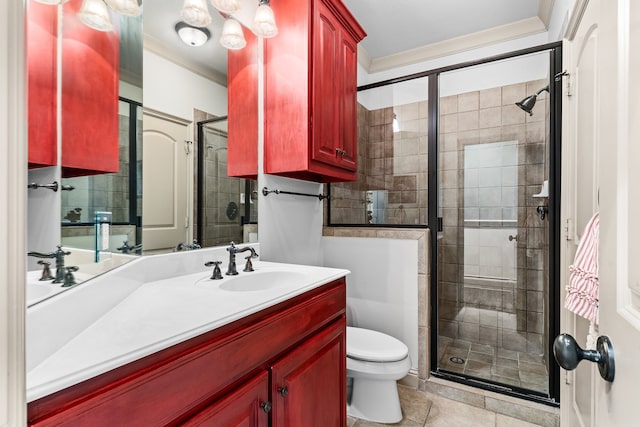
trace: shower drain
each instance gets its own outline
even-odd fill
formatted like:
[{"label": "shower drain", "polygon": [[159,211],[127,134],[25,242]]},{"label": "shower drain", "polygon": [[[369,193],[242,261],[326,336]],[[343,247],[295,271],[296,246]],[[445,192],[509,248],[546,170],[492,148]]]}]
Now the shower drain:
[{"label": "shower drain", "polygon": [[453,363],[458,364],[464,364],[465,361],[462,358],[453,356],[452,358],[451,356],[449,360]]}]

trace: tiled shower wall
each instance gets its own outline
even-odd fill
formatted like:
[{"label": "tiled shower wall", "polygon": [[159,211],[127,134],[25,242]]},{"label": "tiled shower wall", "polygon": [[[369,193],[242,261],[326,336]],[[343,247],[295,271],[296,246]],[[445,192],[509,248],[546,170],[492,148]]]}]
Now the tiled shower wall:
[{"label": "tiled shower wall", "polygon": [[[387,206],[382,216],[388,224],[399,224],[414,225],[427,224],[427,101],[373,110],[368,110],[358,103],[358,180],[351,183],[332,184],[331,189],[331,223],[336,224],[368,224],[366,191],[377,191],[386,192]],[[393,124],[394,114],[398,121],[400,132],[393,132]]]},{"label": "tiled shower wall", "polygon": [[[548,222],[540,219],[536,213],[536,207],[548,199],[536,199],[531,196],[540,192],[542,182],[548,175],[548,150],[546,145],[548,132],[548,110],[546,93],[541,94],[531,117],[513,104],[547,85],[547,81],[534,81],[440,98],[440,192],[443,221],[443,229],[439,253],[439,327],[441,336],[500,347],[505,349],[544,355],[546,339],[545,301],[547,300],[548,276],[547,256],[548,252]],[[515,289],[506,289],[465,300],[464,283],[464,204],[463,188],[464,150],[466,145],[498,142],[500,141],[517,141],[518,153],[517,215],[518,219],[516,257],[517,268]],[[502,307],[504,311],[496,316],[458,316],[463,307],[475,308],[481,311]],[[486,297],[503,301],[485,301]]]},{"label": "tiled shower wall", "polygon": [[[227,138],[226,134],[211,130],[205,127],[204,162],[205,175],[204,179],[206,192],[204,204],[205,216],[203,246],[210,246],[227,245],[230,241],[243,242],[243,232],[240,222],[240,216],[244,214],[244,205],[240,203],[240,193],[244,191],[244,180],[227,176]],[[235,214],[232,213],[232,206],[235,206]]]}]

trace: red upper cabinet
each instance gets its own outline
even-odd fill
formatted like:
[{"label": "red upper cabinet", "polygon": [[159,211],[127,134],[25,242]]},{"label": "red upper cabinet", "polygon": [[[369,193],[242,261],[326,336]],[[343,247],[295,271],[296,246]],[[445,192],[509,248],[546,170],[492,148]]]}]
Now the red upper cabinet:
[{"label": "red upper cabinet", "polygon": [[119,39],[117,29],[109,32],[103,32],[92,29],[80,22],[76,15],[82,4],[82,0],[73,0],[64,4],[62,40],[62,105],[62,177],[69,177],[119,172],[119,160],[118,91],[119,87]]},{"label": "red upper cabinet", "polygon": [[242,50],[228,50],[228,176],[238,177],[257,180],[258,152],[257,146],[258,138],[258,49],[258,38],[249,31],[244,30],[247,44]]},{"label": "red upper cabinet", "polygon": [[357,68],[356,45],[366,34],[340,0],[280,0],[271,4],[278,23],[279,33],[276,37],[265,41],[265,122],[264,167],[266,173],[319,182],[351,181],[356,179],[357,159],[357,136],[356,98]]},{"label": "red upper cabinet", "polygon": [[57,94],[57,33],[58,29],[57,8],[49,5],[42,4],[32,0],[28,5],[26,43],[26,48],[28,79],[28,135],[29,143],[28,156],[29,168],[57,165],[57,128],[56,124]]}]

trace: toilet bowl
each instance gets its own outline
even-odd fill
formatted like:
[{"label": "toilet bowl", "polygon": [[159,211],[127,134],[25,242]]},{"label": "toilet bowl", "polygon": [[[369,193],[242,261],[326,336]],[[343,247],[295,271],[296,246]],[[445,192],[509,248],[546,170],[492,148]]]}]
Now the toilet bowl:
[{"label": "toilet bowl", "polygon": [[412,366],[408,353],[408,347],[397,339],[383,333],[366,329],[351,327],[347,327],[347,361],[346,365],[347,377],[353,381],[352,386],[351,399],[347,407],[347,412],[350,416],[381,423],[395,423],[402,420],[402,415],[396,381],[404,377]]}]

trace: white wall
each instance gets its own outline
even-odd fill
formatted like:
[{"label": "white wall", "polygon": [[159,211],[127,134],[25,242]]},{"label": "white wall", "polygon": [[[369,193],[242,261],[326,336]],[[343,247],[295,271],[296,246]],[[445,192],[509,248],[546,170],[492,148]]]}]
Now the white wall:
[{"label": "white wall", "polygon": [[220,85],[202,76],[173,63],[146,49],[143,52],[143,98],[145,107],[188,120],[193,120],[193,109],[195,108],[217,116],[223,116],[227,114],[227,88]]},{"label": "white wall", "polygon": [[1,1],[0,6],[0,94],[0,197],[0,284],[0,371],[0,426],[26,426],[24,346],[25,314],[25,295],[26,213],[27,152],[25,60],[24,48],[25,20],[25,1]]},{"label": "white wall", "polygon": [[323,237],[322,242],[324,266],[349,269],[352,273],[347,276],[347,302],[353,325],[386,333],[404,342],[408,347],[413,369],[418,370],[418,240],[338,237]]}]

